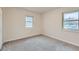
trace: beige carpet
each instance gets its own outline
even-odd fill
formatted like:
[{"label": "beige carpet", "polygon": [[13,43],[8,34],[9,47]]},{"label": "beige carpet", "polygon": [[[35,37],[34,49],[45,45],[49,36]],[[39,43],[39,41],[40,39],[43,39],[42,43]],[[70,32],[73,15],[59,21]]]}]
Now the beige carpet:
[{"label": "beige carpet", "polygon": [[32,37],[32,38],[23,39],[11,42],[7,43],[3,45],[3,49],[1,50],[6,51],[79,51],[79,47],[77,47],[73,45],[67,43],[54,39],[44,36],[41,35],[41,36]]}]

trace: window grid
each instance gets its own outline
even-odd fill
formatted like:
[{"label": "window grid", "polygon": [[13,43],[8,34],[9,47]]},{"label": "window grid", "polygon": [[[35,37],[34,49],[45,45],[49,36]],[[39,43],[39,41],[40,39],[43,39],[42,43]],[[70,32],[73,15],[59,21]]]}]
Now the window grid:
[{"label": "window grid", "polygon": [[[77,12],[78,13],[78,15],[77,14],[75,18],[74,17],[71,18],[72,20],[69,20],[69,18],[66,20],[66,19],[64,19],[64,28],[69,29],[69,28],[66,28],[65,26],[67,26],[68,24],[67,25],[65,25],[65,23],[69,22],[69,24],[73,24],[76,23],[77,26],[76,27],[74,27],[74,29],[77,29],[78,30],[79,29],[79,12]],[[72,14],[76,12],[71,12]],[[70,27],[70,29],[73,29],[73,27],[72,28]],[[78,17],[78,19],[76,19],[76,17]],[[64,16],[64,18],[66,18],[67,16],[66,17]],[[71,26],[71,25],[70,25]],[[77,28],[76,27],[77,27]]]},{"label": "window grid", "polygon": [[25,27],[30,27],[30,29],[33,25],[33,16],[27,16],[25,19]]}]

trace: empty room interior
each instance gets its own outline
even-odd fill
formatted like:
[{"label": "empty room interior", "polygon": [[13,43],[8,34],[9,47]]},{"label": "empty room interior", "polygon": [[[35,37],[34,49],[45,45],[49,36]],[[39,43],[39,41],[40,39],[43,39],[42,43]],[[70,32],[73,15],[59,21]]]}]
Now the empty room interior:
[{"label": "empty room interior", "polygon": [[77,7],[1,7],[0,10],[0,51],[79,51],[79,8]]}]

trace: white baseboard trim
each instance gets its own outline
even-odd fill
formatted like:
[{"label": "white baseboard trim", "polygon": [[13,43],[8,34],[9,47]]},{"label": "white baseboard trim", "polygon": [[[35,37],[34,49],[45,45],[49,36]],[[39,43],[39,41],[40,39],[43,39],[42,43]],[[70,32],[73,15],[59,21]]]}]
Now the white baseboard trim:
[{"label": "white baseboard trim", "polygon": [[51,36],[47,34],[41,34],[47,36],[51,38],[54,38],[61,41],[68,43],[75,46],[79,47],[79,45],[75,43],[65,40],[62,39],[54,36]]},{"label": "white baseboard trim", "polygon": [[36,35],[25,36],[12,39],[8,40],[2,43],[4,44],[8,42],[19,40],[26,38],[29,38],[41,35],[42,34],[34,34]]},{"label": "white baseboard trim", "polygon": [[[20,39],[33,37],[41,35],[47,36],[51,38],[54,38],[61,41],[71,44],[75,46],[78,46],[79,48],[79,45],[69,41],[63,40],[60,38],[53,36],[51,36],[47,34],[35,34],[37,35],[33,35],[26,37],[21,37],[11,40],[9,40],[3,43],[4,44],[11,41],[16,41],[16,39],[19,40]],[[2,45],[2,47],[3,47],[3,46]]]},{"label": "white baseboard trim", "polygon": [[0,46],[0,51],[2,51],[3,47],[3,45],[7,43],[8,42],[19,40],[23,39],[24,38],[29,38],[41,35],[43,34],[35,34],[33,35],[21,37],[15,39],[11,39],[4,42],[3,41],[1,48]]}]

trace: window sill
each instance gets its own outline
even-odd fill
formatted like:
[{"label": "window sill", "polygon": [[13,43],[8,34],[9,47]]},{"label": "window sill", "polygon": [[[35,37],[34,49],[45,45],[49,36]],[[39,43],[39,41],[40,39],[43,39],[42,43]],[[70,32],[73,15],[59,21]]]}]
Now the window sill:
[{"label": "window sill", "polygon": [[73,30],[67,29],[63,29],[63,31],[68,32],[79,32],[79,30]]},{"label": "window sill", "polygon": [[33,27],[24,27],[27,29],[33,29]]}]

